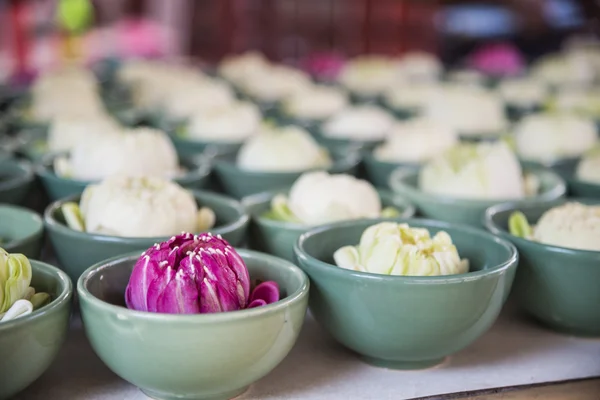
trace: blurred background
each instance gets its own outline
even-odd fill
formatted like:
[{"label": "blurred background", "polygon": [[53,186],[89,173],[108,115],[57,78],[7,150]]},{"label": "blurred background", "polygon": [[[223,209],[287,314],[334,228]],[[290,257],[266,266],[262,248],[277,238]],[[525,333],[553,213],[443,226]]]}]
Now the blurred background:
[{"label": "blurred background", "polygon": [[[97,0],[89,2],[93,5],[93,15],[88,28],[82,33],[81,55],[87,62],[112,57],[182,57],[214,63],[226,55],[252,49],[261,50],[269,59],[294,63],[314,53],[332,52],[347,56],[366,53],[399,54],[412,50],[423,50],[436,53],[446,65],[456,65],[483,42],[499,41],[512,43],[529,59],[559,48],[564,40],[574,34],[587,36],[597,34],[600,22],[600,3],[596,0],[508,0],[504,1],[424,0],[165,0]],[[58,22],[58,0],[0,0],[0,79],[7,79],[20,70],[38,71],[60,63],[63,54],[61,43],[65,28]]]}]

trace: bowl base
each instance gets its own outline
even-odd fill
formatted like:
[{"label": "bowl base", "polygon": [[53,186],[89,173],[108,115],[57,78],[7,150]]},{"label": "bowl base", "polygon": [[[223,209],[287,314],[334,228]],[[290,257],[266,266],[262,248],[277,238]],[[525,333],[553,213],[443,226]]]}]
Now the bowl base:
[{"label": "bowl base", "polygon": [[249,387],[243,387],[243,388],[225,392],[218,394],[205,395],[199,394],[181,395],[171,394],[167,394],[150,390],[146,390],[142,389],[141,390],[145,395],[152,399],[159,400],[228,400],[233,399],[243,394]]},{"label": "bowl base", "polygon": [[429,360],[413,361],[407,361],[389,360],[364,356],[359,356],[360,359],[368,364],[376,367],[389,369],[400,370],[420,370],[433,368],[437,367],[446,362],[448,358],[446,357],[438,359]]}]

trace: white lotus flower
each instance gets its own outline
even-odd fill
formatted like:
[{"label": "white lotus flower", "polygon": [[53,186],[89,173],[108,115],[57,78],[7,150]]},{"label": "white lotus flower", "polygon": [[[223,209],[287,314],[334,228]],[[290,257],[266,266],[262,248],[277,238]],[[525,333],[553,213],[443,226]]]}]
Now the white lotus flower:
[{"label": "white lotus flower", "polygon": [[549,89],[546,84],[539,80],[528,78],[513,78],[502,81],[497,88],[499,94],[506,104],[524,108],[529,108],[543,104],[549,95]]},{"label": "white lotus flower", "polygon": [[235,102],[235,95],[232,89],[226,83],[213,79],[196,77],[193,81],[192,79],[181,80],[166,90],[161,101],[164,106],[165,113],[171,118],[180,119],[184,119],[188,118],[196,112],[213,108],[222,108],[230,105]]},{"label": "white lotus flower", "polygon": [[577,166],[576,175],[577,179],[591,183],[598,184],[600,185],[600,149],[596,148],[588,154],[584,156]]},{"label": "white lotus flower", "polygon": [[348,104],[347,96],[340,90],[332,87],[312,85],[287,97],[283,102],[283,108],[287,114],[300,119],[317,120],[323,120],[344,109]]},{"label": "white lotus flower", "polygon": [[254,51],[250,51],[245,53],[226,57],[220,64],[218,68],[219,74],[228,80],[237,84],[241,84],[251,76],[253,76],[268,69],[270,64],[263,54]]},{"label": "white lotus flower", "polygon": [[296,171],[303,171],[319,167],[326,168],[331,164],[331,160],[327,152],[319,146],[309,133],[302,129],[294,126],[279,128],[270,128],[264,127],[260,133],[250,138],[241,148],[238,154],[237,163],[240,168],[253,171],[285,172]]},{"label": "white lotus flower", "polygon": [[525,117],[515,128],[515,140],[517,152],[522,159],[540,162],[549,162],[566,158],[578,157],[594,146],[597,140],[596,127],[592,119],[566,114],[536,114]]},{"label": "white lotus flower", "polygon": [[556,87],[559,86],[563,87],[574,86],[584,87],[594,82],[598,75],[598,68],[600,65],[600,57],[597,52],[591,52],[584,49],[575,49],[559,53],[551,54],[540,59],[531,67],[531,76],[542,80],[548,84]]},{"label": "white lotus flower", "polygon": [[435,55],[428,53],[415,51],[404,54],[398,61],[396,68],[398,69],[402,79],[412,82],[419,81],[433,81],[439,78],[443,71],[443,66],[440,60]]},{"label": "white lotus flower", "polygon": [[262,119],[261,113],[257,106],[252,103],[246,102],[235,102],[230,104],[206,109],[201,109],[192,114],[189,120],[187,130],[189,137],[218,142],[240,142],[254,134],[259,130]]},{"label": "white lotus flower", "polygon": [[148,128],[139,128],[126,131],[120,135],[107,135],[99,136],[96,141],[79,143],[72,151],[69,158],[65,159],[58,158],[55,167],[56,172],[60,175],[74,179],[85,180],[100,180],[114,175],[141,176],[159,176],[171,178],[176,176],[180,172],[177,154],[173,145],[164,132]]},{"label": "white lotus flower", "polygon": [[301,70],[282,65],[272,65],[265,69],[260,69],[256,71],[245,80],[239,84],[240,88],[247,94],[256,99],[263,102],[273,102],[281,100],[297,92],[305,89],[312,84],[309,76]]},{"label": "white lotus flower", "polygon": [[590,206],[575,202],[569,202],[565,204],[551,209],[544,213],[534,228],[533,239],[546,244],[576,249],[596,251],[600,251],[600,206]]},{"label": "white lotus flower", "polygon": [[496,136],[502,134],[507,128],[508,122],[505,116],[504,105],[500,98],[494,93],[480,88],[462,87],[453,84],[448,86],[431,98],[425,110],[425,116],[438,121],[458,131],[461,135],[470,136]]},{"label": "white lotus flower", "polygon": [[457,69],[450,71],[447,75],[447,80],[453,83],[464,85],[466,85],[477,88],[484,86],[486,83],[486,75],[479,71],[471,69]]},{"label": "white lotus flower", "polygon": [[561,112],[568,112],[592,118],[600,118],[600,87],[593,87],[595,88],[581,89],[565,89],[558,91],[550,103],[550,107],[554,110]]},{"label": "white lotus flower", "polygon": [[419,176],[419,188],[425,192],[456,198],[473,199],[516,199],[523,198],[529,190],[527,190],[519,161],[509,148],[504,142],[500,141],[495,143],[461,144],[452,148],[440,156],[433,159],[421,169]]},{"label": "white lotus flower", "polygon": [[303,174],[294,184],[290,190],[287,204],[290,210],[301,223],[308,225],[315,225],[335,221],[364,218],[375,218],[380,216],[382,209],[380,197],[374,187],[368,182],[346,174],[339,174],[331,175],[325,172],[319,171]]},{"label": "white lotus flower", "polygon": [[458,143],[459,139],[457,133],[450,128],[435,121],[422,118],[415,119],[396,123],[393,127],[385,143],[374,150],[374,155],[378,160],[393,162],[418,163],[426,161],[442,153]]},{"label": "white lotus flower", "polygon": [[98,184],[89,185],[82,194],[80,205],[86,231],[90,233],[95,233],[127,237],[150,237],[169,236],[183,232],[196,232],[198,210],[196,202],[191,192],[168,180],[157,177],[133,177],[115,176],[105,180]]},{"label": "white lotus flower", "polygon": [[350,91],[362,96],[374,96],[381,93],[398,78],[399,74],[396,64],[393,60],[387,57],[370,55],[368,56],[359,56],[347,62],[337,78],[339,83]]},{"label": "white lotus flower", "polygon": [[449,235],[444,231],[439,231],[432,239],[428,230],[423,228],[412,228],[407,224],[400,224],[392,222],[383,222],[371,226],[364,231],[357,246],[346,246],[339,249],[334,253],[334,260],[339,267],[350,270],[387,275],[418,276],[430,276],[449,275],[467,273],[469,269],[469,260],[461,259]]},{"label": "white lotus flower", "polygon": [[72,117],[62,116],[54,118],[49,127],[48,134],[48,147],[50,151],[65,151],[73,149],[76,145],[82,142],[86,142],[90,143],[95,142],[98,137],[121,134],[121,128],[118,123],[107,115],[100,114],[86,118],[80,117]]},{"label": "white lotus flower", "polygon": [[394,109],[409,110],[416,112],[422,111],[429,102],[443,87],[437,82],[420,82],[399,82],[391,86],[385,91],[384,96],[385,102]]},{"label": "white lotus flower", "polygon": [[375,106],[366,105],[364,106],[356,106],[347,108],[329,118],[324,124],[322,128],[322,132],[324,136],[343,139],[373,141],[381,140],[388,136],[394,122],[394,117],[384,110]]}]

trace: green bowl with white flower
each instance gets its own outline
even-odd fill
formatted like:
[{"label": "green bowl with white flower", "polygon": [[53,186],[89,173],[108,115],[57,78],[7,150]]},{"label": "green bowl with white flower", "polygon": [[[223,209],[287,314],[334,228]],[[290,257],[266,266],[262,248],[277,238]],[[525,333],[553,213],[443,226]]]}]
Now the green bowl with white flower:
[{"label": "green bowl with white flower", "polygon": [[390,175],[390,186],[394,192],[404,196],[416,206],[421,215],[442,221],[464,223],[481,228],[483,212],[490,206],[513,199],[522,204],[543,204],[564,197],[566,193],[566,186],[562,178],[550,170],[540,169],[523,170],[516,157],[504,142],[500,141],[495,143],[464,143],[454,147],[432,160],[417,170],[410,168],[399,168]]},{"label": "green bowl with white flower", "polygon": [[572,162],[561,165],[560,173],[567,183],[569,194],[574,197],[593,198],[600,199],[600,146],[597,146],[586,153],[579,159]]},{"label": "green bowl with white flower", "polygon": [[411,167],[416,168],[420,165],[455,145],[459,142],[458,134],[450,128],[436,121],[424,118],[417,118],[394,124],[386,141],[371,152],[365,152],[362,160],[367,179],[377,187],[389,189],[389,178],[392,172],[399,167]]},{"label": "green bowl with white flower", "polygon": [[242,198],[249,195],[289,186],[304,172],[318,170],[325,170],[332,173],[355,173],[360,160],[360,156],[357,151],[328,151],[320,146],[306,131],[298,127],[289,126],[266,130],[247,141],[238,152],[223,153],[212,156],[216,181],[221,187],[224,192],[236,198]]},{"label": "green bowl with white flower", "polygon": [[295,262],[293,247],[300,235],[315,226],[330,223],[334,221],[380,217],[412,217],[416,209],[402,197],[383,190],[377,190],[367,182],[345,174],[329,175],[324,172],[305,173],[289,188],[261,193],[244,198],[242,202],[252,219],[249,237],[249,247]]},{"label": "green bowl with white flower", "polygon": [[[56,357],[68,334],[73,290],[72,283],[66,274],[53,266],[39,261],[28,260],[21,254],[8,254],[0,249],[0,287],[10,290],[13,301],[7,302],[7,298],[0,295],[0,369],[0,398],[9,399],[26,388],[42,375],[50,366]],[[14,278],[13,285],[5,281],[6,277]],[[12,268],[8,270],[7,261],[9,257]]]},{"label": "green bowl with white flower", "polygon": [[517,247],[520,257],[518,270],[513,292],[522,309],[539,322],[552,329],[574,335],[600,337],[600,268],[600,199],[569,198],[543,205],[506,203],[490,207],[485,214],[485,225],[491,232],[511,242]]},{"label": "green bowl with white flower", "polygon": [[40,255],[42,247],[44,235],[44,226],[41,217],[36,213],[28,209],[17,206],[5,204],[0,204],[0,246],[10,253],[19,253],[23,254],[29,258],[38,259]]},{"label": "green bowl with white flower", "polygon": [[382,143],[388,136],[392,128],[395,121],[394,117],[384,109],[373,105],[360,105],[343,109],[324,121],[316,130],[311,132],[317,141],[328,149],[333,150],[337,148],[351,146],[358,146],[370,149]]},{"label": "green bowl with white flower", "polygon": [[0,163],[0,203],[21,204],[24,202],[33,186],[35,181],[35,175],[32,165],[26,161],[21,161],[14,159],[8,159]]},{"label": "green bowl with white flower", "polygon": [[142,250],[181,232],[209,232],[220,235],[234,245],[239,246],[245,242],[250,218],[240,203],[225,196],[203,191],[191,191],[163,178],[141,178],[113,177],[86,188],[81,196],[75,195],[50,204],[44,214],[44,223],[59,263],[72,279],[77,279],[87,267],[102,260],[136,250]]},{"label": "green bowl with white flower", "polygon": [[170,135],[178,154],[184,157],[197,155],[205,151],[208,146],[214,147],[216,151],[234,151],[239,149],[245,140],[258,132],[261,124],[262,116],[258,107],[252,103],[239,101],[227,105],[206,109],[200,109],[190,116],[186,122],[173,129]]},{"label": "green bowl with white flower", "polygon": [[524,117],[531,114],[541,112],[547,99],[550,94],[550,89],[547,84],[538,79],[527,77],[519,77],[515,78],[508,78],[501,80],[496,88],[497,92],[504,102],[507,116],[512,121],[518,121]]},{"label": "green bowl with white flower", "polygon": [[514,142],[515,150],[522,164],[527,167],[541,167],[550,168],[565,178],[571,174],[580,157],[592,150],[598,143],[599,137],[593,120],[585,117],[564,113],[542,113],[528,116],[521,120],[514,128]]},{"label": "green bowl with white flower", "polygon": [[312,314],[323,328],[337,341],[354,352],[364,361],[375,366],[394,369],[425,369],[441,364],[449,357],[469,346],[490,329],[498,316],[510,292],[516,270],[518,255],[513,245],[482,230],[458,224],[419,219],[370,219],[340,222],[313,228],[301,236],[294,249],[299,265],[311,279],[311,292],[309,303]]},{"label": "green bowl with white flower", "polygon": [[405,82],[401,81],[389,87],[382,95],[380,101],[381,105],[387,108],[397,119],[404,120],[410,119],[420,115],[426,107],[430,97],[435,95],[442,87],[439,82],[434,81],[414,82]]},{"label": "green bowl with white flower", "polygon": [[191,189],[201,189],[207,185],[211,167],[209,159],[201,156],[185,159],[179,158],[167,135],[159,131],[147,128],[140,128],[118,137],[100,139],[77,147],[68,153],[47,156],[36,168],[36,172],[52,201],[69,196],[82,193],[86,186],[110,176],[120,175],[141,176],[159,176],[173,179],[176,183]]}]

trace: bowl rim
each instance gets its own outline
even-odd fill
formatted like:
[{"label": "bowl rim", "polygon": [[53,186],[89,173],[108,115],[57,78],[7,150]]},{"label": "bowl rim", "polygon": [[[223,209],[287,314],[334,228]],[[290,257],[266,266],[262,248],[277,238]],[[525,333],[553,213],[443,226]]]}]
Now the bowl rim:
[{"label": "bowl rim", "polygon": [[[288,194],[292,185],[276,190],[271,190],[253,194],[242,198],[241,202],[252,221],[258,224],[282,229],[298,231],[305,231],[324,224],[310,225],[305,225],[301,223],[279,221],[267,218],[262,215],[257,215],[249,210],[249,208],[268,202],[276,195],[281,194]],[[403,210],[398,218],[412,218],[416,213],[416,207],[409,201],[397,193],[394,193],[390,190],[375,188],[380,198],[385,197],[392,197],[397,196],[404,205]]]},{"label": "bowl rim", "polygon": [[[54,231],[67,236],[74,237],[85,237],[90,240],[108,243],[113,243],[113,242],[134,244],[138,242],[153,242],[158,243],[166,240],[173,235],[153,237],[126,237],[77,231],[59,222],[54,215],[63,204],[70,201],[79,201],[82,194],[76,194],[55,201],[49,204],[44,211],[43,218],[44,224],[50,232]],[[230,233],[242,228],[249,223],[250,217],[246,210],[241,203],[227,196],[220,194],[202,190],[197,190],[185,189],[191,192],[198,204],[200,198],[208,196],[222,202],[227,206],[239,212],[239,216],[232,222],[211,229],[210,232],[221,235]]]},{"label": "bowl rim", "polygon": [[13,189],[33,181],[35,177],[34,166],[29,161],[23,160],[18,160],[13,158],[9,158],[0,163],[6,165],[11,165],[15,167],[21,171],[18,173],[24,173],[21,175],[11,176],[8,180],[4,182],[0,182],[0,191],[8,190]]},{"label": "bowl rim", "polygon": [[420,166],[427,160],[413,162],[401,161],[392,161],[382,160],[378,158],[374,153],[380,147],[378,146],[366,152],[363,156],[363,163],[378,164],[383,165],[389,167],[393,167],[400,168],[398,167],[407,168],[411,168],[417,170],[421,167]]},{"label": "bowl rim", "polygon": [[37,260],[31,259],[29,260],[33,267],[48,271],[54,275],[57,281],[61,283],[62,290],[59,295],[48,304],[40,308],[25,316],[21,317],[5,322],[0,322],[0,334],[4,330],[8,330],[12,328],[17,328],[31,321],[43,318],[47,315],[52,313],[66,302],[70,301],[73,293],[73,285],[71,280],[65,272],[50,264]]},{"label": "bowl rim", "polygon": [[42,217],[38,213],[27,208],[15,205],[4,203],[0,203],[0,211],[3,209],[10,211],[15,211],[32,218],[38,225],[36,229],[22,238],[14,240],[10,240],[7,242],[0,245],[2,247],[7,244],[13,247],[25,244],[27,242],[32,238],[43,233],[44,229],[44,223]]},{"label": "bowl rim", "polygon": [[[516,267],[519,257],[516,247],[509,241],[492,234],[482,229],[476,228],[468,225],[421,218],[378,218],[347,221],[324,225],[309,230],[301,235],[294,245],[294,253],[299,261],[303,259],[305,263],[298,261],[302,265],[310,263],[320,270],[339,277],[362,279],[377,281],[395,282],[409,284],[428,285],[458,283],[480,279],[485,277],[503,273],[512,267]],[[403,276],[379,274],[348,270],[315,258],[304,250],[304,243],[310,238],[335,228],[349,228],[360,222],[367,222],[371,225],[381,222],[390,222],[414,224],[427,229],[433,228],[444,230],[449,228],[458,229],[471,235],[484,236],[509,252],[509,258],[501,263],[492,267],[462,274],[431,276]]]},{"label": "bowl rim", "polygon": [[224,171],[231,172],[251,178],[260,178],[292,176],[298,176],[307,173],[319,171],[325,171],[331,173],[341,168],[348,169],[357,167],[361,161],[362,155],[357,151],[349,151],[342,155],[336,155],[334,151],[318,142],[320,148],[326,150],[332,159],[332,163],[328,166],[319,167],[315,167],[307,169],[292,171],[271,171],[249,170],[239,167],[235,161],[229,160],[225,157],[233,156],[236,157],[241,148],[236,150],[222,151],[216,150],[214,155],[207,157],[212,157],[215,170],[220,175]]},{"label": "bowl rim", "polygon": [[[488,207],[491,205],[510,201],[515,199],[479,199],[450,197],[446,195],[439,195],[432,193],[425,192],[417,187],[405,182],[410,177],[418,177],[422,167],[416,169],[409,167],[398,167],[390,175],[388,184],[392,191],[399,194],[406,194],[408,196],[418,196],[442,204],[450,204],[461,203],[469,206],[480,207]],[[528,172],[535,175],[536,177],[545,176],[549,177],[555,181],[555,185],[548,190],[533,196],[526,197],[515,200],[524,204],[533,202],[553,200],[566,195],[567,189],[565,180],[558,174],[547,168],[525,168],[522,172]]]},{"label": "bowl rim", "polygon": [[[193,181],[199,179],[206,178],[210,175],[212,167],[211,160],[206,157],[202,154],[190,157],[180,157],[178,154],[178,162],[180,167],[187,164],[194,166],[178,177],[166,178],[180,185],[186,185],[189,181]],[[34,167],[34,172],[43,179],[55,179],[64,182],[66,182],[80,186],[85,186],[100,182],[106,178],[91,180],[85,180],[62,177],[55,172],[52,163],[57,157],[68,155],[68,151],[51,152],[44,155],[38,163]]]},{"label": "bowl rim", "polygon": [[264,253],[246,249],[236,248],[235,250],[241,255],[243,259],[250,258],[269,259],[278,263],[277,268],[281,269],[285,268],[288,272],[300,278],[301,283],[295,291],[279,301],[260,307],[225,312],[198,314],[168,314],[134,310],[108,303],[93,295],[87,288],[87,283],[94,275],[115,264],[139,258],[141,251],[124,254],[99,262],[85,270],[78,279],[77,286],[77,292],[81,301],[88,302],[95,307],[107,312],[122,314],[149,321],[158,321],[189,324],[224,322],[245,318],[257,317],[276,313],[284,309],[308,296],[310,285],[309,279],[302,269],[287,260]]},{"label": "bowl rim", "polygon": [[575,198],[566,198],[558,199],[554,202],[550,204],[521,204],[514,202],[506,202],[494,205],[486,209],[483,215],[483,224],[488,231],[495,235],[503,237],[520,245],[524,245],[549,251],[553,253],[559,253],[564,255],[594,257],[600,261],[600,251],[577,249],[543,243],[523,238],[513,235],[509,232],[503,229],[493,221],[494,216],[500,212],[511,211],[517,211],[527,209],[537,209],[542,208],[548,211],[550,208],[564,204],[568,202],[585,200],[588,201],[595,201],[600,206],[600,199],[586,198],[579,197]]}]

